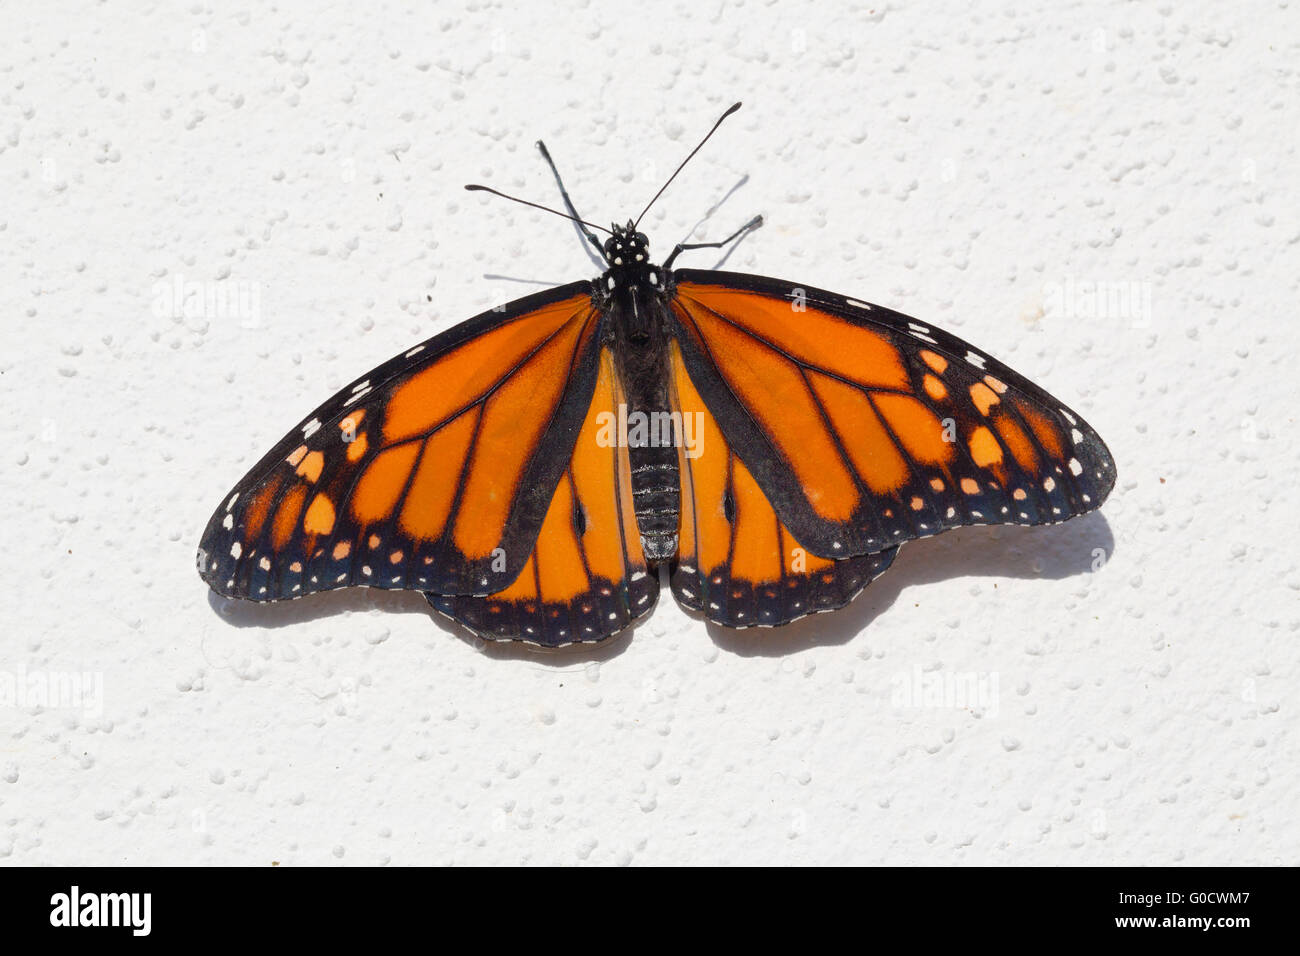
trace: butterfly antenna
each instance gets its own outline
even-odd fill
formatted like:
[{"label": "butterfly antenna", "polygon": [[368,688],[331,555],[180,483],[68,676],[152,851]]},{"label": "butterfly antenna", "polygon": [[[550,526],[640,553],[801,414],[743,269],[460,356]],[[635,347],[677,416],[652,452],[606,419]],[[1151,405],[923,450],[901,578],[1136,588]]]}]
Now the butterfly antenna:
[{"label": "butterfly antenna", "polygon": [[598,229],[612,234],[610,229],[586,221],[578,217],[559,210],[503,193],[493,188],[478,184],[467,184],[463,187],[468,191],[484,191],[505,199],[541,210],[581,224],[592,229]]},{"label": "butterfly antenna", "polygon": [[650,201],[637,218],[633,226],[634,230],[644,216],[685,166],[704,145],[714,133],[725,119],[739,109],[742,104],[738,102],[727,109],[701,141],[679,166]]}]

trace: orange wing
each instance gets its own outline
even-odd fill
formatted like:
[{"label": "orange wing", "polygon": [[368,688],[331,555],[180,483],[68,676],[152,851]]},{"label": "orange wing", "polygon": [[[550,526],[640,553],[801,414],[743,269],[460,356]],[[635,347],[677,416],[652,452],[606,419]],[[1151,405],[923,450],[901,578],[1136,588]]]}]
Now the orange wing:
[{"label": "orange wing", "polygon": [[1106,447],[1083,419],[1025,378],[949,334],[888,310],[818,290],[755,276],[679,270],[673,304],[684,364],[726,439],[780,517],[811,552],[828,557],[869,553],[960,525],[1005,523],[1040,524],[1062,521],[1100,506],[1114,484],[1116,467]]},{"label": "orange wing", "polygon": [[653,608],[659,592],[658,576],[646,566],[633,507],[628,451],[615,440],[608,424],[624,397],[610,352],[602,349],[595,389],[569,463],[553,494],[535,546],[522,571],[511,586],[487,597],[426,595],[432,607],[485,638],[521,640],[545,646],[601,641]]},{"label": "orange wing", "polygon": [[279,600],[351,585],[488,594],[510,584],[522,571],[589,404],[597,373],[599,314],[593,306],[587,281],[537,294],[479,316],[396,357],[330,399],[251,470],[215,512],[203,536],[199,553],[199,573],[221,595],[256,600]]},{"label": "orange wing", "polygon": [[696,443],[679,448],[682,493],[678,557],[671,571],[671,585],[678,602],[700,611],[711,621],[731,627],[784,625],[807,614],[841,608],[890,565],[898,549],[894,546],[878,553],[832,560],[809,552],[781,520],[743,462],[734,453],[686,371],[679,345],[671,344],[670,373],[674,406],[690,424]]}]

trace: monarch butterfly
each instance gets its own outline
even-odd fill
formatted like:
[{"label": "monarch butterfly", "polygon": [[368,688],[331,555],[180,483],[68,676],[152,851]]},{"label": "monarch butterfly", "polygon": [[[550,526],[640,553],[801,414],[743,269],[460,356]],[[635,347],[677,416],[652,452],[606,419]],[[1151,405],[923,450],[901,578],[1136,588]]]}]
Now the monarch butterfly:
[{"label": "monarch butterfly", "polygon": [[634,221],[605,230],[580,217],[544,144],[537,143],[557,182],[568,213],[516,199],[574,221],[607,268],[598,279],[571,282],[479,315],[398,355],[329,398],[262,458],[219,505],[201,539],[198,570],[216,593],[235,598],[270,602],[352,585],[420,590],[435,609],[484,637],[553,646],[606,639],[649,611],[658,597],[661,564],[679,602],[729,627],[784,624],[810,613],[841,607],[890,566],[902,542],[968,524],[1052,524],[1101,506],[1116,481],[1115,463],[1099,436],[1083,419],[1030,381],[954,336],[878,305],[763,276],[671,268],[684,250],[724,247],[762,223],[758,216],[722,242],[680,244],[656,267],[638,221],[739,103],[729,108]]}]

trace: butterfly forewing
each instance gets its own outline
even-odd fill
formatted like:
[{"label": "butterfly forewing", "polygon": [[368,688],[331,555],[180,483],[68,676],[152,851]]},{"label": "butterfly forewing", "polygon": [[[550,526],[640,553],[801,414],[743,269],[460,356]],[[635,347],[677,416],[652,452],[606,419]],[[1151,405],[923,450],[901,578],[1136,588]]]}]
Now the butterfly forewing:
[{"label": "butterfly forewing", "polygon": [[437,590],[446,593],[492,593],[511,583],[523,569],[590,402],[597,375],[600,316],[593,306],[587,281],[532,296],[476,318],[405,352],[341,391],[288,435],[229,493],[208,524],[198,552],[200,572],[218,594],[255,600],[279,600],[350,585]]},{"label": "butterfly forewing", "polygon": [[813,554],[833,558],[880,551],[904,541],[962,525],[1012,523],[1031,525],[1058,522],[1099,507],[1113,486],[1116,467],[1097,434],[1075,413],[1018,374],[951,335],[894,312],[812,288],[755,276],[679,270],[672,305],[684,366],[728,442],[782,520]]}]

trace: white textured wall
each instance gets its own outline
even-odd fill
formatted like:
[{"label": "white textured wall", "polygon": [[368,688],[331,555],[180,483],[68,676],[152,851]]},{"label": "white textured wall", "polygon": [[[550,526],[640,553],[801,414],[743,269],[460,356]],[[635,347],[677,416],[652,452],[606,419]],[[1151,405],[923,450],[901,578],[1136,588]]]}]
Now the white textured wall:
[{"label": "white textured wall", "polygon": [[[449,862],[1295,863],[1297,859],[1297,354],[1297,17],[1290,4],[970,2],[817,5],[754,2],[590,3],[565,11],[495,3],[326,6],[298,1],[275,5],[9,3],[0,44],[0,459],[3,476],[3,677],[27,690],[0,703],[0,862],[319,864]],[[689,234],[716,239],[758,211],[769,221],[727,264],[844,292],[949,328],[1029,375],[1087,416],[1112,447],[1121,477],[1104,512],[1054,529],[973,529],[905,547],[893,569],[846,610],[775,631],[725,633],[684,615],[666,593],[650,622],[594,651],[545,655],[462,640],[412,595],[333,594],[268,609],[210,600],[192,565],[199,532],[221,495],[301,415],[354,376],[438,330],[533,287],[499,277],[561,283],[594,272],[569,227],[544,215],[460,191],[472,179],[554,202],[553,187],[531,144],[545,136],[585,213],[601,222],[634,214],[721,109],[736,98],[746,104],[646,220],[659,251]],[[247,315],[171,316],[161,293],[177,281],[254,298]],[[976,679],[991,696],[973,708],[906,698],[906,687]],[[102,695],[34,697],[71,671],[102,681]],[[1087,292],[1092,282],[1137,293],[1116,315],[1096,309]]]}]

